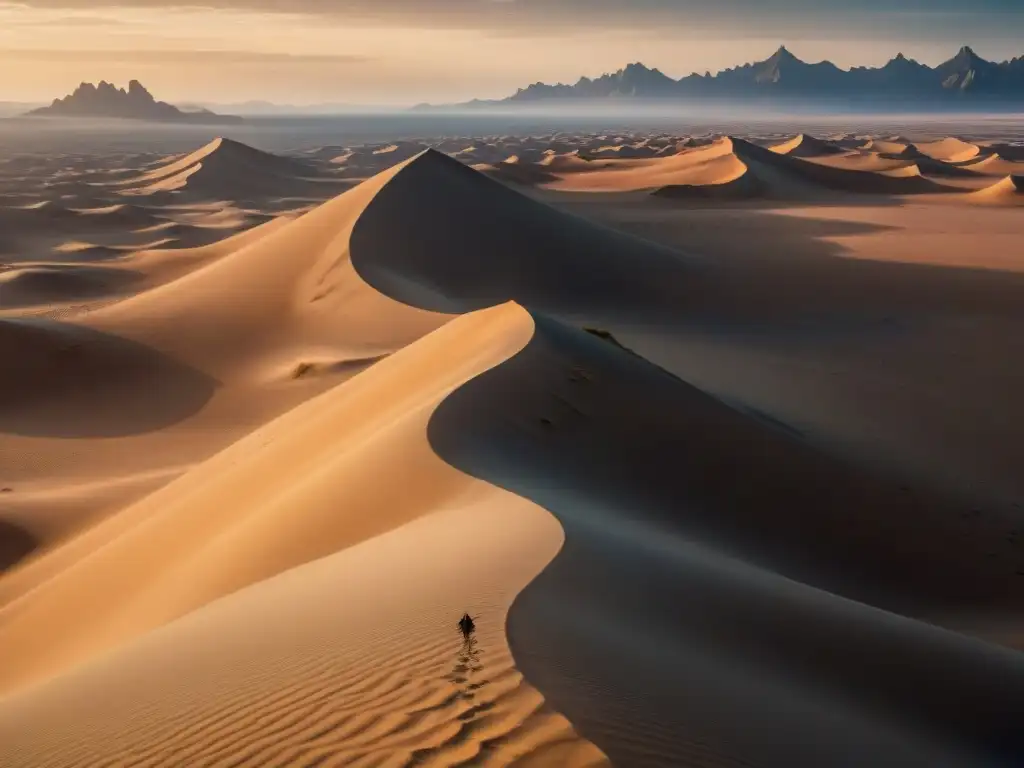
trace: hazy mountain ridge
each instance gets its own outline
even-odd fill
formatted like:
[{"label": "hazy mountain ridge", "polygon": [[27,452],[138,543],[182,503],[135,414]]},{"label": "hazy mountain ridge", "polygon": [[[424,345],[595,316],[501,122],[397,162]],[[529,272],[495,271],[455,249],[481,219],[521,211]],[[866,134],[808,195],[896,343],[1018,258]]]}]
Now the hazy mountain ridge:
[{"label": "hazy mountain ridge", "polygon": [[664,99],[752,97],[759,98],[824,98],[857,100],[888,99],[917,102],[954,103],[996,100],[1009,103],[1024,102],[1024,56],[999,63],[986,61],[966,45],[951,59],[932,67],[898,54],[882,67],[859,66],[844,70],[829,61],[810,63],[803,61],[783,46],[767,59],[723,70],[714,75],[694,73],[676,80],[639,62],[593,79],[582,76],[574,85],[537,82],[504,99],[487,101],[477,100],[467,103],[474,106],[515,105],[556,100],[589,100],[631,98]]},{"label": "hazy mountain ridge", "polygon": [[120,118],[173,122],[215,123],[238,122],[242,119],[236,116],[220,115],[205,109],[189,112],[184,111],[168,103],[156,100],[138,80],[131,80],[127,89],[119,88],[103,80],[97,85],[83,82],[68,96],[56,99],[48,106],[35,109],[26,114],[34,116]]}]

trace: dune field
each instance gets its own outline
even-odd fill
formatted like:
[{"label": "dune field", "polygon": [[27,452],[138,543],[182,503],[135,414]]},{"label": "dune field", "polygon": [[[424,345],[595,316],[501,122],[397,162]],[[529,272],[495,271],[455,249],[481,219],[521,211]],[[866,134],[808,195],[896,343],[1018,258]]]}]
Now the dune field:
[{"label": "dune field", "polygon": [[[1024,756],[1024,143],[1000,136],[791,133],[785,135],[575,132],[308,146],[275,153],[224,137],[169,155],[160,148],[66,153],[0,149],[0,767],[149,766],[574,766],[1015,768]],[[476,626],[463,637],[456,622],[467,612]]]}]

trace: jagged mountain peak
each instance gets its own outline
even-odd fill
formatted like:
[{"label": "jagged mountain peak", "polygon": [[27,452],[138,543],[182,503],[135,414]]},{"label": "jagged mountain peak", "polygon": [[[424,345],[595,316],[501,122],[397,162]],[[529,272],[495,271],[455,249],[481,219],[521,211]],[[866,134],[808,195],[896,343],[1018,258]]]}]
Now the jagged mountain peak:
[{"label": "jagged mountain peak", "polygon": [[132,79],[127,88],[120,88],[102,79],[97,85],[83,81],[70,95],[54,100],[50,106],[34,110],[29,115],[62,117],[124,118],[160,121],[239,122],[240,118],[218,116],[211,112],[185,113],[170,104],[156,100],[140,81]]},{"label": "jagged mountain peak", "polygon": [[1024,57],[1001,63],[986,61],[969,46],[964,45],[954,57],[934,67],[917,61],[900,52],[883,66],[856,66],[843,70],[830,61],[810,63],[799,58],[784,43],[766,59],[721,70],[716,74],[691,74],[677,80],[638,61],[597,77],[582,77],[573,85],[536,83],[519,91],[507,101],[523,102],[557,99],[570,100],[616,98],[695,98],[715,97],[738,98],[824,98],[868,103],[883,100],[893,104],[911,101],[927,103],[949,99],[951,93],[982,94],[989,100],[1000,100],[1017,107],[1024,107]]},{"label": "jagged mountain peak", "polygon": [[803,63],[802,60],[789,51],[785,45],[781,45],[772,55],[767,61],[786,62],[796,62]]}]

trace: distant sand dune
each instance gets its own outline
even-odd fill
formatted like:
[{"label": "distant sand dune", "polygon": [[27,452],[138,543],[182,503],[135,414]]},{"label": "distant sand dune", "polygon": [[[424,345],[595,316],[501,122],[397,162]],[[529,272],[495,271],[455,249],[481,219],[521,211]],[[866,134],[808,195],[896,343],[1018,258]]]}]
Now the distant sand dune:
[{"label": "distant sand dune", "polygon": [[971,195],[971,199],[980,202],[986,202],[1004,204],[1024,204],[1024,176],[1009,176],[996,183]]},{"label": "distant sand dune", "polygon": [[857,148],[861,150],[874,152],[885,155],[902,155],[907,154],[912,157],[915,153],[915,151],[911,144],[892,141],[871,139]]},{"label": "distant sand dune", "polygon": [[918,151],[934,159],[954,163],[961,163],[977,158],[982,151],[980,146],[954,137],[950,137],[935,142],[919,143],[915,145]]},{"label": "distant sand dune", "polygon": [[541,168],[533,165],[505,162],[495,164],[474,164],[469,166],[475,170],[500,181],[516,184],[533,186],[553,182],[558,178]]},{"label": "distant sand dune", "polygon": [[995,176],[1024,175],[1024,162],[1016,162],[1008,160],[996,152],[976,162],[965,164],[961,167],[966,170],[984,175]]},{"label": "distant sand dune", "polygon": [[733,163],[735,170],[724,178],[716,180],[706,186],[692,182],[669,185],[658,190],[656,194],[663,197],[724,197],[811,198],[826,192],[886,195],[937,193],[950,190],[922,177],[920,168],[915,165],[899,165],[877,171],[861,170],[855,167],[843,167],[837,163],[819,163],[764,148],[742,139],[727,138],[718,143],[719,152],[728,152],[721,156]]},{"label": "distant sand dune", "polygon": [[105,267],[52,264],[22,266],[0,271],[0,308],[5,308],[67,302],[115,294],[131,285],[139,276],[127,270]]},{"label": "distant sand dune", "polygon": [[843,149],[829,142],[804,134],[800,134],[793,139],[784,143],[770,147],[774,151],[780,154],[803,158],[833,155],[842,153]]},{"label": "distant sand dune", "polygon": [[125,194],[140,196],[171,192],[212,199],[245,199],[258,194],[277,194],[286,195],[307,192],[319,182],[329,183],[320,178],[316,168],[298,160],[273,155],[232,140],[218,138],[195,152],[167,164],[156,167],[137,177],[117,181],[116,185]]}]

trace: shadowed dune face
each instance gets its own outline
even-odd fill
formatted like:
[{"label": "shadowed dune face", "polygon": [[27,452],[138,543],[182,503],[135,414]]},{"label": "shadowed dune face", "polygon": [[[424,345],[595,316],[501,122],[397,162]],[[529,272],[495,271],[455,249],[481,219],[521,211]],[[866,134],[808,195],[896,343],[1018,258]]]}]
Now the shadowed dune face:
[{"label": "shadowed dune face", "polygon": [[301,160],[267,153],[229,139],[218,138],[195,152],[148,170],[144,174],[128,179],[119,179],[111,184],[123,194],[144,199],[151,196],[172,193],[180,200],[225,199],[240,201],[251,201],[259,197],[282,196],[324,195],[318,187],[332,187],[332,181],[324,178],[318,168]]},{"label": "shadowed dune face", "polygon": [[140,280],[143,276],[130,270],[57,264],[28,266],[0,271],[0,309],[82,300],[114,295],[124,292],[134,283]]},{"label": "shadowed dune face", "polygon": [[0,520],[0,575],[32,553],[38,544],[31,534],[19,527]]},{"label": "shadowed dune face", "polygon": [[[902,196],[958,192],[962,190],[938,183],[922,175],[922,168],[905,156],[887,158],[872,152],[849,152],[827,142],[807,136],[800,137],[778,146],[765,147],[741,138],[729,137],[670,156],[638,161],[611,161],[586,173],[561,172],[556,181],[542,185],[548,188],[567,191],[616,191],[649,190],[659,197],[679,199],[712,200],[746,199],[823,201],[843,195]],[[921,163],[930,163],[929,170],[936,178],[955,176],[974,179],[977,175],[921,154]]]},{"label": "shadowed dune face", "polygon": [[978,191],[971,196],[976,202],[1011,204],[1024,204],[1024,176],[1015,176],[1011,175],[987,188]]},{"label": "shadowed dune face", "polygon": [[[682,301],[690,289],[685,278],[687,266],[696,271],[682,255],[559,212],[523,196],[432,150],[410,161],[381,187],[352,227],[350,246],[352,265],[372,287],[404,303],[442,312],[467,311],[513,299],[528,305],[586,316],[597,305],[628,314],[654,303]],[[396,215],[406,222],[402,228],[391,225]],[[444,195],[430,193],[443,187]]]},{"label": "shadowed dune face", "polygon": [[789,141],[770,148],[777,153],[797,157],[816,157],[841,154],[845,151],[840,147],[830,142],[821,140],[805,134],[801,134]]},{"label": "shadowed dune face", "polygon": [[871,172],[843,169],[815,164],[797,157],[780,156],[776,153],[741,139],[730,139],[738,155],[746,160],[790,174],[804,181],[814,183],[831,190],[867,194],[911,194],[934,193],[943,191],[942,186],[921,177],[919,169],[912,167],[899,169],[889,172]]},{"label": "shadowed dune face", "polygon": [[20,375],[0,377],[0,431],[24,435],[74,438],[107,437],[151,431],[174,423],[199,410],[212,395],[217,382],[197,371],[172,360],[150,348],[125,339],[81,327],[45,320],[0,320],[0,358],[17,363]]},{"label": "shadowed dune face", "polygon": [[[1001,530],[979,531],[937,500],[921,498],[828,459],[788,436],[728,408],[619,348],[539,317],[535,338],[518,356],[464,385],[441,404],[431,421],[429,436],[439,455],[462,470],[532,499],[554,513],[566,529],[567,542],[551,566],[520,595],[508,619],[512,648],[532,681],[617,763],[675,765],[695,760],[726,764],[779,765],[792,760],[798,742],[827,764],[871,763],[883,756],[901,765],[999,765],[1023,748],[1014,712],[1024,685],[1024,662],[1019,655],[838,597],[837,593],[926,615],[939,608],[1012,610],[1024,595],[1024,580],[1014,576],[1012,561],[977,570],[977,559],[960,548],[965,536],[998,543]],[[666,737],[634,740],[614,724],[641,720]],[[623,394],[642,380],[644,396],[632,400]],[[976,704],[968,715],[959,704],[965,699]]]},{"label": "shadowed dune face", "polygon": [[[466,398],[480,408],[487,402],[505,402],[505,413],[522,414],[512,434],[484,436],[476,454],[470,449],[473,417],[461,416],[467,430],[441,429],[430,432],[434,448],[452,460],[478,455],[480,464],[460,467],[477,475],[492,460],[509,467],[509,478],[520,472],[532,495],[548,508],[568,502],[561,490],[572,488],[573,503],[635,510],[635,522],[678,529],[686,538],[830,592],[889,609],[929,617],[1011,612],[1024,596],[1024,582],[1015,572],[1024,567],[1024,556],[1005,541],[1009,520],[975,520],[968,506],[926,491],[907,491],[901,484],[827,455],[777,425],[732,408],[633,355],[608,355],[605,348],[543,318],[536,320],[542,332],[525,353],[465,387],[443,403],[436,415],[437,424],[447,423],[445,413]],[[620,396],[630,380],[643,380],[645,397],[632,402]],[[565,484],[545,484],[537,475],[548,462]],[[994,549],[999,555],[986,561],[980,554]]]}]

